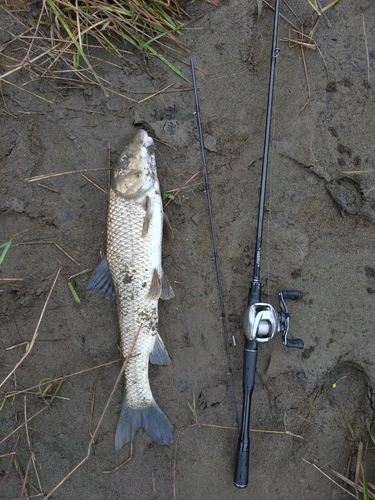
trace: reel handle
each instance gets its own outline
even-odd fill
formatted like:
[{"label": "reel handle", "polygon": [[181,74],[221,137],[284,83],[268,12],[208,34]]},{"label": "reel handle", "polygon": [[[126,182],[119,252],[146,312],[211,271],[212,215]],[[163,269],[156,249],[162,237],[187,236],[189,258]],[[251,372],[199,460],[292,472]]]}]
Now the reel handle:
[{"label": "reel handle", "polygon": [[304,347],[304,343],[302,339],[286,339],[285,346],[285,347],[290,348],[294,348],[303,349]]},{"label": "reel handle", "polygon": [[279,313],[280,324],[280,328],[282,335],[282,342],[284,346],[288,348],[304,349],[304,342],[300,339],[297,338],[293,339],[288,338],[289,326],[289,313],[287,307],[285,303],[285,299],[290,300],[296,300],[300,297],[300,293],[295,290],[282,290],[279,294],[279,299],[281,311]]},{"label": "reel handle", "polygon": [[284,299],[289,300],[297,300],[300,296],[300,292],[299,292],[296,290],[283,290],[279,293],[281,293]]}]

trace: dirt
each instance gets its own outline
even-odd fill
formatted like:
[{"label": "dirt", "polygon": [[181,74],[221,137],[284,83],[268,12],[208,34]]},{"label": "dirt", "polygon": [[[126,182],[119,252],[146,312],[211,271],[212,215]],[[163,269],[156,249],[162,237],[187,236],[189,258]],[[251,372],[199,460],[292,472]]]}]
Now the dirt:
[{"label": "dirt", "polygon": [[[7,79],[18,87],[3,82],[0,120],[1,196],[0,244],[22,231],[33,229],[15,237],[0,269],[0,380],[12,374],[1,388],[4,403],[1,408],[0,499],[32,498],[40,492],[49,493],[65,478],[52,496],[57,499],[144,499],[243,498],[278,500],[351,498],[342,488],[352,489],[329,471],[334,470],[354,481],[358,439],[364,443],[368,479],[374,482],[373,459],[367,426],[373,423],[375,369],[374,320],[375,267],[374,246],[375,192],[373,122],[374,118],[375,4],[370,0],[336,3],[319,22],[314,38],[319,50],[305,49],[303,60],[301,46],[284,40],[297,37],[285,18],[304,29],[286,5],[282,6],[273,127],[262,261],[263,299],[276,306],[279,289],[299,289],[302,298],[290,304],[291,336],[304,339],[304,351],[283,348],[280,337],[260,347],[251,416],[251,449],[249,488],[240,492],[232,484],[242,397],[243,315],[251,280],[264,133],[273,12],[265,6],[260,20],[254,16],[256,1],[231,0],[217,7],[197,0],[186,8],[192,17],[204,14],[189,25],[181,36],[195,60],[228,332],[229,348],[225,348],[203,177],[198,175],[165,209],[175,233],[174,244],[164,244],[164,269],[175,289],[176,299],[160,304],[160,332],[173,361],[171,367],[150,366],[150,378],[155,398],[176,428],[174,446],[154,445],[143,431],[137,434],[132,451],[128,445],[117,455],[114,450],[114,433],[122,401],[122,379],[100,424],[90,456],[70,477],[66,477],[87,455],[90,438],[104,410],[120,369],[116,304],[86,290],[88,273],[71,279],[81,301],[75,303],[67,283],[70,276],[95,266],[105,248],[107,196],[78,172],[30,183],[32,176],[87,169],[86,175],[106,191],[109,166],[141,125],[156,139],[158,170],[163,192],[180,187],[202,168],[191,84],[179,78],[157,59],[146,61],[136,53],[121,61],[99,51],[98,72],[114,90],[107,99],[99,87],[60,86],[44,79],[33,80],[27,71],[16,72]],[[14,18],[1,13],[0,38],[4,44],[20,29]],[[290,4],[302,22],[312,11],[307,2],[292,0]],[[189,56],[169,56],[190,81]],[[12,373],[36,331],[38,337],[16,372]],[[37,384],[73,373],[61,383]],[[8,45],[5,54],[17,57],[16,45]],[[3,59],[3,71],[9,71],[9,59]],[[334,478],[338,485],[328,480],[317,468]]]}]

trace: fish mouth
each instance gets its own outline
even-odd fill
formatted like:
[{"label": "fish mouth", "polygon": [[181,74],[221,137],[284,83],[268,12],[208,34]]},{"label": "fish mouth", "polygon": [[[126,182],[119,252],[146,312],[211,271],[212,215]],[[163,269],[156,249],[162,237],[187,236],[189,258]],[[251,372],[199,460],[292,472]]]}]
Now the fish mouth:
[{"label": "fish mouth", "polygon": [[144,147],[149,148],[154,146],[154,142],[152,138],[153,137],[150,137],[146,131],[142,129],[140,129],[135,139],[137,139],[138,136],[141,141],[142,141]]},{"label": "fish mouth", "polygon": [[157,181],[154,150],[154,141],[145,130],[141,129],[137,133],[133,140],[123,151],[117,161],[117,166],[114,170],[111,184],[113,189],[119,194],[128,199],[134,199],[143,196]]}]

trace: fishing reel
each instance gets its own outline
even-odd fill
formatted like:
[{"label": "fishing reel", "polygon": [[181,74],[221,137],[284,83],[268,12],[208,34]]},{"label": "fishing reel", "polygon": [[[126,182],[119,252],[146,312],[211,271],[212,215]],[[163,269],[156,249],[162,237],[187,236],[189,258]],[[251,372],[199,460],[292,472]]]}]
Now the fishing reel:
[{"label": "fishing reel", "polygon": [[288,291],[284,290],[279,293],[280,312],[276,311],[272,305],[260,302],[256,302],[248,306],[245,312],[243,323],[244,327],[245,335],[250,341],[254,341],[258,343],[265,343],[271,341],[276,334],[282,333],[282,342],[285,347],[303,349],[305,343],[300,339],[288,339],[290,316],[285,300],[288,299],[293,300],[297,300],[300,295],[298,291]]}]

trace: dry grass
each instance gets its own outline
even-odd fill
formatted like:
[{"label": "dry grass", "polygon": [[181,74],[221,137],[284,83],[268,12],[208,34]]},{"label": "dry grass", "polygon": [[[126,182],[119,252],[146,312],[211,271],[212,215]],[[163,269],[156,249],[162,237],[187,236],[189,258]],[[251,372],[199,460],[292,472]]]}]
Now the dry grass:
[{"label": "dry grass", "polygon": [[[171,44],[185,52],[189,49],[178,40],[178,35],[183,25],[181,21],[184,12],[178,0],[155,0],[151,2],[144,0],[44,0],[34,7],[25,2],[18,4],[7,2],[0,7],[19,22],[21,32],[1,48],[7,60],[7,69],[0,77],[0,81],[7,81],[10,76],[22,68],[26,68],[30,71],[32,78],[46,78],[73,83],[77,85],[89,82],[99,84],[107,95],[105,82],[99,77],[95,69],[98,60],[91,53],[94,47],[101,47],[119,57],[124,63],[129,49],[137,49],[148,57],[158,57],[180,76],[184,75],[165,57],[165,50]],[[9,55],[5,48],[17,40],[18,48]],[[127,61],[129,65],[134,65],[132,61]]]},{"label": "dry grass", "polygon": [[314,463],[304,458],[302,460],[313,467],[345,493],[356,500],[375,500],[375,485],[367,479],[367,471],[369,470],[371,475],[372,469],[368,462],[373,463],[373,453],[374,448],[370,445],[375,445],[375,438],[372,431],[369,417],[366,417],[366,423],[367,435],[363,437],[358,437],[359,433],[354,432],[350,425],[347,424],[350,436],[349,440],[355,443],[357,450],[355,461],[355,470],[353,478],[349,478],[348,470],[346,475],[342,474],[337,471],[326,466],[321,467]]}]

